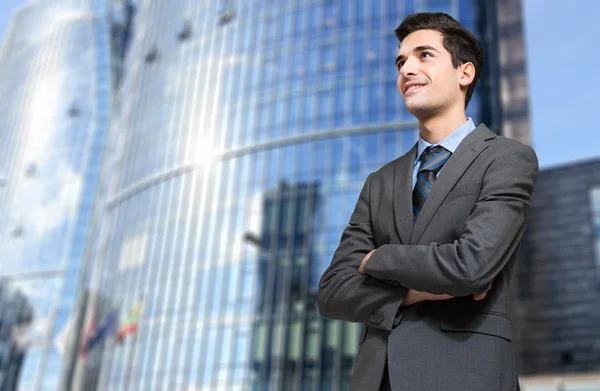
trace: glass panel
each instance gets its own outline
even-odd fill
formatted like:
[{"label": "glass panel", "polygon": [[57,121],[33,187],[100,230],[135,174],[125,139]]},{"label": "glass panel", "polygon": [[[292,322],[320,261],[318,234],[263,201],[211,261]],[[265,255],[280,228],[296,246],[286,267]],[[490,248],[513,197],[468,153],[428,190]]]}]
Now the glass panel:
[{"label": "glass panel", "polygon": [[328,349],[337,350],[340,346],[341,339],[342,327],[341,321],[334,320],[336,321],[327,321],[327,332],[326,345]]},{"label": "glass panel", "polygon": [[290,333],[288,341],[288,358],[294,361],[300,360],[301,356],[302,343],[303,335],[303,323],[300,321],[293,321],[290,326]]},{"label": "glass panel", "polygon": [[592,221],[593,227],[592,227],[594,239],[595,255],[595,261],[597,270],[597,274],[600,281],[600,186],[596,186],[590,190],[590,207],[592,215]]},{"label": "glass panel", "polygon": [[429,12],[441,12],[446,13],[450,15],[452,15],[452,0],[427,0],[427,6],[426,10]]},{"label": "glass panel", "polygon": [[367,327],[358,323],[354,323],[346,322],[344,325],[344,334],[343,351],[344,355],[351,357],[355,357],[358,352],[359,335],[362,327]]},{"label": "glass panel", "polygon": [[274,326],[273,333],[271,341],[272,345],[271,353],[274,358],[279,358],[283,354],[284,348],[285,325],[279,323]]},{"label": "glass panel", "polygon": [[255,344],[253,357],[255,361],[262,362],[266,359],[267,343],[267,330],[265,324],[259,324],[255,330],[255,337],[254,342]]},{"label": "glass panel", "polygon": [[308,361],[317,361],[320,356],[320,337],[321,325],[319,321],[315,319],[310,321],[307,334],[306,341],[306,348],[305,359]]}]

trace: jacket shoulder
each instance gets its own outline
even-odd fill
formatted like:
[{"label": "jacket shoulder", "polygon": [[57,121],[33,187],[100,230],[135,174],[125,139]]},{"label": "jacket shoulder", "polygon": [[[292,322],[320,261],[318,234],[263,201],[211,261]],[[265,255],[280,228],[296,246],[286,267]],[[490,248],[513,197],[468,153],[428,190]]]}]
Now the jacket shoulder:
[{"label": "jacket shoulder", "polygon": [[489,142],[491,148],[495,155],[503,155],[507,154],[509,155],[514,153],[523,154],[527,156],[531,159],[537,161],[537,155],[532,147],[521,142],[520,141],[503,136],[497,136]]},{"label": "jacket shoulder", "polygon": [[411,154],[412,148],[403,155],[387,163],[381,167],[377,170],[371,173],[371,178],[385,178],[387,179],[394,175],[396,167],[399,163],[400,159],[409,158],[407,155]]}]

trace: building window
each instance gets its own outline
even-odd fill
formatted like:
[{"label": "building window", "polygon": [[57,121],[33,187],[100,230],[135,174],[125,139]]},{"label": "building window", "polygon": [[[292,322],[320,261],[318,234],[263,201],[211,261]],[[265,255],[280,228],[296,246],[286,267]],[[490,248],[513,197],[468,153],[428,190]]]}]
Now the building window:
[{"label": "building window", "polygon": [[592,217],[592,239],[594,244],[594,248],[595,264],[599,278],[600,278],[600,185],[596,185],[590,189],[590,206]]}]

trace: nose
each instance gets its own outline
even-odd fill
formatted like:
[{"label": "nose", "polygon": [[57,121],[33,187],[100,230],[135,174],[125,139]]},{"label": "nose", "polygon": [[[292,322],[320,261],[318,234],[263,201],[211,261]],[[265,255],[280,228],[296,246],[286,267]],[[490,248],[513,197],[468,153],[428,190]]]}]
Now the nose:
[{"label": "nose", "polygon": [[418,72],[418,63],[414,57],[410,56],[405,60],[405,61],[401,68],[400,73],[404,78],[410,77],[411,76],[415,76]]}]

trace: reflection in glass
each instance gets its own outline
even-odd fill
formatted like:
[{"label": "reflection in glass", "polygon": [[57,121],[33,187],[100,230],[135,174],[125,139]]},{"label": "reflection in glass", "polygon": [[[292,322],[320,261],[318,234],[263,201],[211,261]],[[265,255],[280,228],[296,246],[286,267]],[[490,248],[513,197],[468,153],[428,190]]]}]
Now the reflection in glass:
[{"label": "reflection in glass", "polygon": [[23,362],[29,345],[34,342],[32,338],[34,318],[33,310],[26,297],[20,290],[16,289],[7,282],[0,280],[0,390],[12,391],[18,389],[19,378],[21,374]]}]

